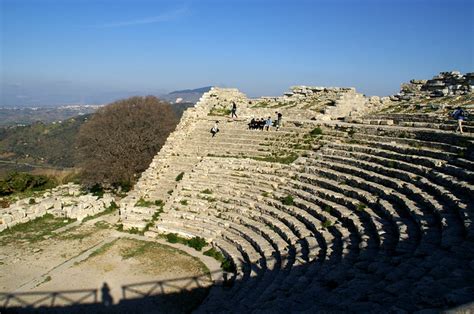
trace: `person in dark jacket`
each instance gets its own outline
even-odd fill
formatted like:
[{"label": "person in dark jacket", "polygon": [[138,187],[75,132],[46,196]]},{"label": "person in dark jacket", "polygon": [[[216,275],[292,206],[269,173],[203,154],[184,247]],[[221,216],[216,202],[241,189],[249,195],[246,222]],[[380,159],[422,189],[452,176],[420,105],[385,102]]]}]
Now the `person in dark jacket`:
[{"label": "person in dark jacket", "polygon": [[456,132],[459,130],[461,134],[463,133],[462,124],[466,118],[467,117],[467,113],[460,107],[459,107],[452,113],[452,117],[457,120],[458,124],[458,125],[455,131]]}]

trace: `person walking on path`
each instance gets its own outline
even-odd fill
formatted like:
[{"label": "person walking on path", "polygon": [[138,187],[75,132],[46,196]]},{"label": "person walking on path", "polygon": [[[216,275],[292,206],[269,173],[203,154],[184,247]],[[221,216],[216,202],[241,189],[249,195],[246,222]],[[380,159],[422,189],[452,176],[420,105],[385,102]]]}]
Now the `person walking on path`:
[{"label": "person walking on path", "polygon": [[276,123],[275,121],[276,131],[278,131],[281,126],[282,118],[282,113],[278,112],[274,112],[277,114]]},{"label": "person walking on path", "polygon": [[265,127],[267,131],[269,131],[269,127],[272,125],[272,121],[271,117],[268,117],[268,118],[265,123]]},{"label": "person walking on path", "polygon": [[212,135],[213,138],[219,131],[219,128],[218,127],[219,121],[215,121],[215,123],[213,127],[212,127],[210,131]]},{"label": "person walking on path", "polygon": [[462,124],[466,118],[467,114],[466,113],[461,107],[457,107],[455,111],[452,113],[452,117],[457,120],[458,124],[458,125],[455,131],[456,132],[459,130],[461,134],[463,133]]},{"label": "person walking on path", "polygon": [[234,115],[236,119],[237,118],[236,111],[237,111],[237,107],[235,102],[233,100],[232,102],[231,117],[232,118],[234,118]]}]

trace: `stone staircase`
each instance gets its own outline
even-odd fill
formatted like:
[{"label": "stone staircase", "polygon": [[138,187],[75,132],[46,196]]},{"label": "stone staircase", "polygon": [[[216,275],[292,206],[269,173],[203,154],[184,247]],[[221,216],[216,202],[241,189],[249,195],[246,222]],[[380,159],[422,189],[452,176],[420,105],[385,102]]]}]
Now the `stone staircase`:
[{"label": "stone staircase", "polygon": [[[207,115],[204,99],[178,127],[181,131],[168,140],[127,200],[131,205],[140,197],[152,200],[161,199],[165,201],[164,211],[149,230],[158,233],[176,233],[186,237],[203,237],[230,260],[235,267],[230,286],[216,286],[196,312],[281,312],[290,310],[297,312],[413,312],[423,310],[439,311],[474,302],[474,150],[474,137],[471,132],[461,135],[438,126],[446,124],[440,117],[425,121],[418,118],[371,115],[345,121],[329,120],[296,120],[286,117],[284,127],[278,131],[248,131],[245,120],[232,120]],[[129,206],[122,214],[123,222],[136,227],[150,218],[152,213]],[[216,119],[221,121],[221,130],[215,138],[210,137],[209,130]],[[276,162],[279,156],[293,153],[299,157],[288,163]],[[176,176],[182,172],[182,179],[176,182]]]}]

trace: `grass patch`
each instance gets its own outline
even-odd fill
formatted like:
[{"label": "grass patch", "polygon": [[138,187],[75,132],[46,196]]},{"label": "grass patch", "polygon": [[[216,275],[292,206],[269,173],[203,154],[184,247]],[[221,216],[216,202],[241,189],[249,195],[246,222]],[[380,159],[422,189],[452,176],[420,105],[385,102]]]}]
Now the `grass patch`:
[{"label": "grass patch", "polygon": [[323,211],[329,213],[334,209],[330,206],[328,204],[327,206],[326,204],[323,208]]},{"label": "grass patch", "polygon": [[356,210],[360,212],[364,211],[367,207],[368,206],[362,203],[360,203],[356,205]]},{"label": "grass patch", "polygon": [[[70,228],[67,233],[58,234],[56,238],[60,240],[79,240],[79,242],[82,242],[83,239],[88,237],[95,233],[93,232],[95,231],[77,232],[73,232]],[[77,228],[76,226],[75,231]]]},{"label": "grass patch", "polygon": [[184,175],[184,172],[180,172],[182,173],[179,173],[175,179],[176,182],[178,182],[182,180]]},{"label": "grass patch", "polygon": [[156,204],[154,202],[150,200],[146,200],[142,198],[140,198],[135,204],[135,206],[140,207],[150,207],[154,205]]},{"label": "grass patch", "polygon": [[94,226],[99,229],[108,229],[112,226],[110,224],[105,221],[98,221],[94,223]]},{"label": "grass patch", "polygon": [[333,225],[332,221],[328,220],[324,220],[326,221],[322,222],[322,227],[324,228],[328,228]]},{"label": "grass patch", "polygon": [[5,230],[0,233],[0,245],[6,245],[9,243],[25,242],[33,243],[41,241],[53,236],[53,231],[73,222],[77,219],[61,218],[55,217],[51,214],[47,213],[47,214],[25,223],[19,224]]},{"label": "grass patch", "polygon": [[213,107],[210,111],[208,115],[211,116],[229,116],[231,113],[231,109],[225,108],[217,108]]},{"label": "grass patch", "polygon": [[127,248],[121,251],[121,255],[124,260],[127,259],[135,257],[144,254],[155,246],[153,242],[140,241],[140,242],[137,241],[138,246],[134,247]]},{"label": "grass patch", "polygon": [[98,248],[90,254],[88,258],[95,257],[100,255],[108,251],[115,243],[118,239],[118,238],[110,242],[105,244]]},{"label": "grass patch", "polygon": [[294,199],[292,195],[287,195],[284,197],[280,198],[280,201],[283,203],[281,204],[287,205],[289,206],[294,205]]},{"label": "grass patch", "polygon": [[235,272],[235,268],[231,261],[223,256],[220,252],[213,248],[210,249],[203,253],[206,255],[212,257],[218,261],[222,262],[221,263],[221,267],[224,271],[229,272]]},{"label": "grass patch", "polygon": [[229,272],[235,272],[235,267],[231,261],[223,256],[223,254],[214,248],[210,248],[210,249],[206,251],[202,254],[212,257],[218,261],[221,262],[221,267],[224,271]]},{"label": "grass patch", "polygon": [[191,247],[198,251],[201,251],[207,244],[207,243],[204,238],[198,237],[194,237],[190,239],[189,239],[182,237],[175,233],[169,233],[164,235],[164,236],[169,243],[180,243]]}]

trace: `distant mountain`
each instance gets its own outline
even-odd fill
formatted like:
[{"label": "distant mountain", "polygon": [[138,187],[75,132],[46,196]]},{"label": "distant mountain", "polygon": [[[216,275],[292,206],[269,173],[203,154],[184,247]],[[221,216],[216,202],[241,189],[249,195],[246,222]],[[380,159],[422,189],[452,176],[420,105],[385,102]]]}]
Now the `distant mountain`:
[{"label": "distant mountain", "polygon": [[160,98],[169,102],[174,103],[191,103],[195,104],[200,98],[203,94],[209,91],[212,87],[213,86],[206,86],[208,87],[203,87],[195,89],[190,89],[174,91],[170,93],[160,96]]}]

